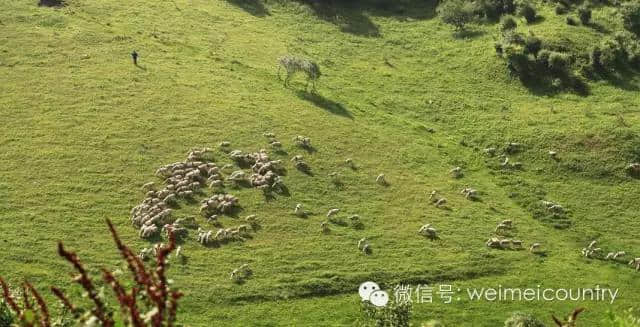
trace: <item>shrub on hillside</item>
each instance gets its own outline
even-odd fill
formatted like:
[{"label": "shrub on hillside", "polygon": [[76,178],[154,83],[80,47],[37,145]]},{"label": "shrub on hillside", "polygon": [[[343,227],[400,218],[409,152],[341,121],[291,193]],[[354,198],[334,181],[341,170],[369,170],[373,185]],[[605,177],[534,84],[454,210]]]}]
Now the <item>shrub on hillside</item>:
[{"label": "shrub on hillside", "polygon": [[539,65],[544,68],[548,68],[549,64],[549,59],[551,55],[553,52],[549,50],[545,49],[539,51],[536,60]]},{"label": "shrub on hillside", "polygon": [[577,21],[574,17],[568,16],[567,18],[566,16],[566,21],[567,25],[574,26],[578,25]]},{"label": "shrub on hillside", "polygon": [[536,10],[530,2],[524,2],[519,5],[518,14],[523,17],[524,17],[527,22],[531,23],[535,21],[537,17],[537,13]]},{"label": "shrub on hillside", "polygon": [[473,21],[475,9],[473,3],[467,1],[461,0],[448,0],[441,4],[438,8],[438,12],[443,22],[450,25],[453,25],[456,31],[464,30],[465,26],[469,23]]},{"label": "shrub on hillside", "polygon": [[624,3],[620,8],[620,12],[622,16],[624,28],[633,33],[640,35],[640,1],[636,0],[632,0]]},{"label": "shrub on hillside", "polygon": [[412,309],[411,301],[403,302],[390,301],[385,307],[376,307],[368,301],[361,301],[361,312],[365,321],[370,324],[364,324],[367,325],[371,325],[379,327],[409,327],[410,320]]},{"label": "shrub on hillside", "polygon": [[501,31],[507,31],[515,29],[517,27],[517,23],[515,19],[512,15],[506,15],[501,18],[500,27]]},{"label": "shrub on hillside", "polygon": [[555,9],[555,13],[558,15],[562,15],[566,14],[569,10],[569,8],[565,5],[561,3],[560,3],[556,5]]},{"label": "shrub on hillside", "polygon": [[530,314],[517,312],[512,314],[513,315],[504,322],[504,327],[545,327],[545,325],[539,320]]},{"label": "shrub on hillside", "polygon": [[480,0],[478,3],[478,9],[483,16],[490,20],[495,20],[499,19],[502,15],[507,14],[512,14],[515,10],[515,4],[513,0]]},{"label": "shrub on hillside", "polygon": [[538,57],[537,56],[542,47],[542,40],[536,36],[532,33],[531,33],[525,38],[524,43],[524,47],[525,53],[533,55],[534,57]]},{"label": "shrub on hillside", "polygon": [[567,72],[570,64],[570,61],[568,56],[562,53],[552,52],[548,59],[548,68],[553,72],[557,74],[563,74]]},{"label": "shrub on hillside", "polygon": [[578,8],[578,16],[583,25],[586,25],[590,23],[592,15],[592,10],[585,6],[582,6]]}]

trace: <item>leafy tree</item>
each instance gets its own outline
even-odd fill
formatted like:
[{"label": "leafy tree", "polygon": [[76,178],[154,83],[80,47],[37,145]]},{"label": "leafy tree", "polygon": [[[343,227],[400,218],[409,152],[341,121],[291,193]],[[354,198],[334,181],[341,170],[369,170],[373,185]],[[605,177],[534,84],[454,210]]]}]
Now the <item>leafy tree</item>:
[{"label": "leafy tree", "polygon": [[592,10],[585,6],[582,6],[578,8],[578,16],[583,25],[586,25],[590,23],[592,15]]},{"label": "leafy tree", "polygon": [[517,312],[505,321],[504,327],[545,327],[545,325],[539,320],[533,316],[529,314]]},{"label": "leafy tree", "polygon": [[531,3],[527,2],[524,2],[519,5],[519,9],[518,11],[519,15],[523,16],[528,23],[531,23],[535,21],[537,17],[537,13],[536,10]]},{"label": "leafy tree", "polygon": [[535,57],[537,57],[539,51],[541,50],[542,46],[542,40],[536,36],[532,33],[531,33],[525,38],[525,42],[524,49],[526,53],[531,54]]},{"label": "leafy tree", "polygon": [[455,26],[456,31],[464,30],[467,24],[473,21],[475,9],[473,3],[467,1],[461,0],[448,0],[442,4],[438,7],[438,11],[443,22],[447,24]]},{"label": "leafy tree", "polygon": [[503,16],[501,20],[500,27],[502,31],[507,31],[515,29],[517,27],[517,23],[515,19],[512,15],[505,15],[507,16]]},{"label": "leafy tree", "polygon": [[621,7],[620,12],[622,16],[623,21],[623,25],[627,30],[636,34],[640,36],[640,1],[636,0],[635,1],[631,1],[624,3]]}]

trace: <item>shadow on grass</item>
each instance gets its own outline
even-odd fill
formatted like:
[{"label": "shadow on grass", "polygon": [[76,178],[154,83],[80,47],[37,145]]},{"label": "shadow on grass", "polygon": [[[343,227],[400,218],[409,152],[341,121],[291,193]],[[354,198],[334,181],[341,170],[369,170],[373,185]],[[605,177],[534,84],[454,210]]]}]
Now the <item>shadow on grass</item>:
[{"label": "shadow on grass", "polygon": [[270,15],[270,13],[261,0],[225,0],[229,3],[244,10],[245,11],[250,14],[257,17],[264,17]]},{"label": "shadow on grass", "polygon": [[328,99],[321,95],[317,93],[312,93],[305,91],[298,91],[297,96],[301,99],[308,101],[321,108],[331,113],[353,119],[353,117],[349,111],[341,103]]},{"label": "shadow on grass", "polygon": [[458,31],[453,34],[453,37],[457,39],[473,39],[482,36],[486,34],[486,32],[481,30],[472,30],[466,29],[464,30]]}]

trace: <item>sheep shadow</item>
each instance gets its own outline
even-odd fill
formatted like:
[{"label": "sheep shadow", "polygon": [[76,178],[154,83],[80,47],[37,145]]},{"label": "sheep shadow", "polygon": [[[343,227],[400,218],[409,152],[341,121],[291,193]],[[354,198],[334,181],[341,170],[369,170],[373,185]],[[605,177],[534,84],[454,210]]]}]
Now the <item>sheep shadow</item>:
[{"label": "sheep shadow", "polygon": [[239,8],[256,17],[264,17],[270,15],[270,13],[261,0],[225,0],[229,3]]},{"label": "sheep shadow", "polygon": [[310,102],[319,107],[333,114],[353,119],[352,115],[345,106],[338,102],[329,99],[317,93],[305,91],[298,91],[297,96],[301,99]]}]

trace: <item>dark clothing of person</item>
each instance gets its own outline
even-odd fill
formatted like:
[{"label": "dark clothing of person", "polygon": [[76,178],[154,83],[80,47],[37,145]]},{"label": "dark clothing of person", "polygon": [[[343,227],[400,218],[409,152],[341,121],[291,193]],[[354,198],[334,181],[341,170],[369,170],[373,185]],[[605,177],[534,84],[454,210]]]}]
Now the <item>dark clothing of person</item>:
[{"label": "dark clothing of person", "polygon": [[138,53],[135,51],[134,51],[131,53],[131,57],[132,55],[134,65],[137,65]]}]

